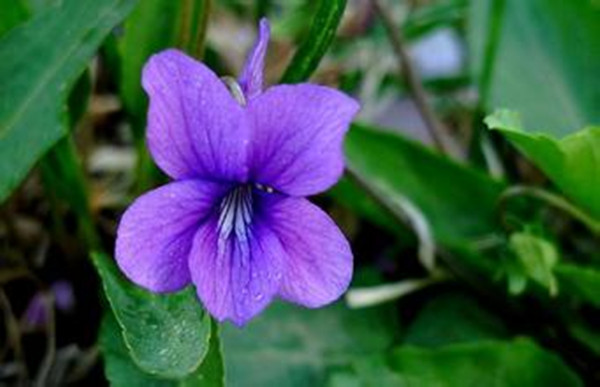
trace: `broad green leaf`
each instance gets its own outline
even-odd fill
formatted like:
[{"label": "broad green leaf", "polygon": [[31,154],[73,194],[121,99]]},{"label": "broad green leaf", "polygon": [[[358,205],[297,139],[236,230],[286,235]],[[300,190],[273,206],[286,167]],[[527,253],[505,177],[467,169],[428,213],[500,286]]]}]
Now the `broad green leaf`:
[{"label": "broad green leaf", "polygon": [[558,287],[556,279],[553,273],[553,269],[558,262],[559,256],[555,246],[551,243],[541,238],[526,232],[518,232],[512,234],[509,239],[509,247],[520,264],[524,273],[530,278],[545,288],[549,290],[550,295],[554,296],[558,294]]},{"label": "broad green leaf", "polygon": [[0,37],[13,28],[27,19],[29,13],[25,5],[24,0],[0,0],[0,8],[3,12],[0,12]]},{"label": "broad green leaf", "polygon": [[179,385],[183,387],[200,387],[204,386],[209,387],[221,387],[225,386],[225,373],[222,349],[219,330],[217,323],[213,321],[212,326],[212,330],[209,350],[200,367],[192,374],[180,382]]},{"label": "broad green leaf", "polygon": [[558,187],[569,197],[590,212],[595,218],[600,219],[600,127],[589,127],[559,140],[543,134],[527,133],[521,125],[519,116],[513,112],[502,110],[486,118],[486,124],[492,129],[500,130],[514,145],[551,178]]},{"label": "broad green leaf", "polygon": [[583,302],[588,303],[596,307],[600,308],[600,270],[590,267],[584,267],[572,264],[563,263],[556,266],[554,272],[559,281],[561,291],[561,295],[566,294]]},{"label": "broad green leaf", "polygon": [[99,337],[99,345],[103,355],[105,374],[112,387],[152,387],[173,386],[174,383],[165,379],[160,379],[144,372],[134,363],[123,340],[120,327],[114,316],[111,312],[107,312],[105,315],[101,325]]},{"label": "broad green leaf", "polygon": [[426,304],[406,331],[403,343],[405,344],[428,347],[437,347],[443,345],[465,342],[469,342],[487,339],[499,339],[508,337],[508,333],[503,323],[499,318],[483,309],[474,299],[462,293],[457,292],[441,295]]},{"label": "broad green leaf", "polygon": [[[547,134],[561,137],[590,124],[600,124],[600,110],[598,106],[600,55],[600,6],[598,2],[589,0],[502,0],[471,0],[469,40],[472,57],[479,62],[483,59],[487,43],[484,38],[488,27],[494,23],[493,17],[500,17],[499,33],[489,86],[488,109],[507,108],[523,112],[524,128],[543,131]],[[491,3],[504,3],[499,12],[489,12]],[[481,63],[474,63],[472,67],[476,71],[482,71]]]},{"label": "broad green leaf", "polygon": [[64,0],[58,5],[42,11],[25,23],[13,29],[0,40],[0,84],[2,88],[0,95],[0,201],[4,200],[25,176],[34,163],[59,139],[66,134],[64,107],[68,91],[96,51],[101,42],[114,26],[122,20],[135,4],[136,0]]},{"label": "broad green leaf", "polygon": [[27,2],[33,13],[36,13],[44,10],[48,8],[49,7],[58,5],[62,0],[28,0]]},{"label": "broad green leaf", "polygon": [[348,133],[345,146],[348,169],[383,202],[393,206],[399,197],[407,198],[425,215],[437,239],[444,243],[459,242],[469,238],[484,236],[494,231],[496,227],[495,213],[496,201],[505,184],[493,180],[478,171],[458,164],[425,148],[421,145],[391,133],[355,124]]},{"label": "broad green leaf", "polygon": [[122,329],[124,340],[135,363],[146,372],[168,378],[183,378],[196,370],[208,352],[211,327],[210,317],[200,305],[192,288],[188,288],[180,292],[166,295],[154,294],[135,286],[121,275],[116,266],[107,256],[100,254],[93,254],[93,260],[102,280],[105,292],[117,320]]},{"label": "broad green leaf", "polygon": [[327,51],[335,36],[339,24],[343,15],[346,4],[346,0],[320,0],[319,6],[308,33],[292,59],[281,80],[281,83],[297,83],[307,80],[316,69],[320,61]]},{"label": "broad green leaf", "polygon": [[144,372],[134,363],[130,356],[121,334],[121,329],[112,312],[107,312],[103,320],[100,331],[99,343],[104,359],[106,376],[112,387],[193,387],[215,387],[224,386],[224,372],[217,325],[213,324],[209,351],[200,367],[190,375],[183,379],[179,380],[163,379]]},{"label": "broad green leaf", "polygon": [[394,309],[381,307],[355,311],[349,310],[339,303],[320,309],[312,310],[281,303],[275,303],[241,330],[229,325],[223,326],[222,337],[225,357],[227,385],[260,386],[309,386],[324,385],[327,368],[348,365],[352,359],[381,351],[389,347],[393,342],[398,328],[395,322]]},{"label": "broad green leaf", "polygon": [[[534,387],[541,386],[583,386],[582,381],[558,356],[543,349],[529,339],[517,339],[509,342],[499,341],[485,341],[455,344],[433,349],[414,347],[399,347],[388,356],[363,360],[355,366],[358,379],[365,385],[382,385],[377,382],[380,374],[387,375],[386,379],[395,381],[384,385],[401,387],[411,386],[461,387],[468,386],[505,387],[512,386]],[[395,380],[391,378],[390,373],[395,373]]]}]

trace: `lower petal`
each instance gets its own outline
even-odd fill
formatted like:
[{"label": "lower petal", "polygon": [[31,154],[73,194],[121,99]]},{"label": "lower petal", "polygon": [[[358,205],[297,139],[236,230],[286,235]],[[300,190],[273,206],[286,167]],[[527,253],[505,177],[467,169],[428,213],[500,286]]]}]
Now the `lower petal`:
[{"label": "lower petal", "polygon": [[240,327],[263,310],[271,301],[278,289],[282,274],[282,262],[284,258],[284,252],[278,239],[261,219],[255,218],[248,230],[246,239],[233,235],[226,238],[219,234],[218,217],[213,217],[204,223],[195,235],[189,263],[192,280],[196,286],[198,296],[209,313],[220,321],[229,320]]},{"label": "lower petal", "polygon": [[343,234],[327,214],[304,198],[286,198],[282,199],[274,199],[269,203],[267,213],[269,218],[269,222],[284,247],[287,257],[284,274],[279,292],[280,296],[289,301],[309,307],[319,307],[332,302],[339,298],[348,288],[352,276],[353,266],[353,256],[348,242]]},{"label": "lower petal", "polygon": [[115,254],[118,265],[127,277],[138,285],[155,292],[167,292],[180,290],[191,282],[187,263],[194,235],[203,219],[208,215],[225,191],[227,187],[210,182],[195,180],[187,180],[168,184],[140,196],[123,214],[118,228]]}]

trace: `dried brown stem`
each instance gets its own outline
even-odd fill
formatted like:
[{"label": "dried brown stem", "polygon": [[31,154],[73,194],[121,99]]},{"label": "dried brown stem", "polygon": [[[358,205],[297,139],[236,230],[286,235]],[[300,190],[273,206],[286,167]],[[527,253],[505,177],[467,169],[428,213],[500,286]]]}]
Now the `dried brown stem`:
[{"label": "dried brown stem", "polygon": [[405,81],[419,111],[426,125],[428,131],[438,149],[448,155],[461,160],[465,157],[464,153],[454,139],[449,135],[441,122],[428,102],[424,88],[414,69],[410,58],[406,49],[406,45],[401,31],[394,23],[390,16],[390,12],[383,6],[379,0],[371,0],[374,10],[383,23],[394,52],[398,60],[401,73]]},{"label": "dried brown stem", "polygon": [[37,374],[36,380],[34,385],[41,387],[46,385],[46,381],[53,364],[56,352],[56,332],[55,323],[54,302],[54,298],[51,292],[48,292],[43,295],[44,304],[46,309],[47,318],[46,325],[46,352]]},{"label": "dried brown stem", "polygon": [[4,361],[5,354],[12,348],[16,362],[22,367],[19,373],[19,380],[22,381],[27,378],[27,371],[25,367],[24,354],[21,345],[21,333],[18,322],[14,314],[9,300],[6,294],[2,288],[0,288],[0,308],[2,309],[4,320],[7,340],[6,347],[0,349],[0,361]]}]

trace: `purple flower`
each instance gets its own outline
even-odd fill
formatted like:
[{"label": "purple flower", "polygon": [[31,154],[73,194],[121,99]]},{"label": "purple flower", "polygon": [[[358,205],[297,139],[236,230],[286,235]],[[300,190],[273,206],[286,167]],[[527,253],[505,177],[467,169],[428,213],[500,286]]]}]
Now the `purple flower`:
[{"label": "purple flower", "polygon": [[[48,317],[47,305],[44,294],[38,291],[30,301],[23,315],[23,323],[26,328],[38,328],[43,326],[47,323]],[[50,286],[50,293],[52,294],[55,307],[59,310],[66,312],[72,310],[75,304],[75,300],[72,287],[70,283],[61,279]]]},{"label": "purple flower", "polygon": [[241,326],[261,311],[276,297],[309,307],[318,307],[334,301],[346,290],[352,275],[352,255],[348,242],[332,220],[304,197],[322,192],[335,184],[343,172],[343,137],[359,107],[356,101],[333,89],[310,84],[282,85],[262,90],[264,60],[269,38],[269,24],[263,19],[260,23],[259,37],[248,58],[238,82],[221,80],[206,66],[175,50],[168,50],[151,57],[143,70],[143,86],[150,98],[147,135],[149,149],[158,166],[176,181],[140,196],[123,215],[117,233],[116,258],[121,270],[135,283],[154,292],[173,292],[193,283],[205,308],[220,321],[229,320]]}]

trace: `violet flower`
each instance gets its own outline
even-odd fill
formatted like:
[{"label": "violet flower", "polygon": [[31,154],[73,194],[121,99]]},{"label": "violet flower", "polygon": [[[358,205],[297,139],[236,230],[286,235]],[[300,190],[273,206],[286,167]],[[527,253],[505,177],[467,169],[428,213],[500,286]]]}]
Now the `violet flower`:
[{"label": "violet flower", "polygon": [[[48,322],[48,316],[47,303],[42,292],[37,292],[30,301],[23,315],[23,324],[27,329],[31,329],[43,327]],[[53,297],[54,305],[58,310],[65,312],[71,311],[75,304],[75,300],[72,286],[68,281],[61,280],[52,284],[49,290]]]},{"label": "violet flower", "polygon": [[269,23],[263,19],[260,23],[259,37],[250,53],[238,82],[221,80],[207,67],[176,50],[167,50],[151,57],[143,70],[143,86],[150,98],[147,135],[149,149],[157,165],[176,181],[140,196],[123,215],[117,233],[116,258],[121,270],[135,283],[154,292],[174,292],[193,283],[204,306],[218,321],[229,320],[241,326],[261,311],[276,297],[309,307],[319,307],[335,300],[347,289],[352,273],[352,255],[348,242],[332,220],[304,197],[322,192],[336,183],[344,169],[342,142],[352,118],[359,109],[357,102],[335,89],[309,84],[281,85],[262,90],[264,60],[269,38]]}]

